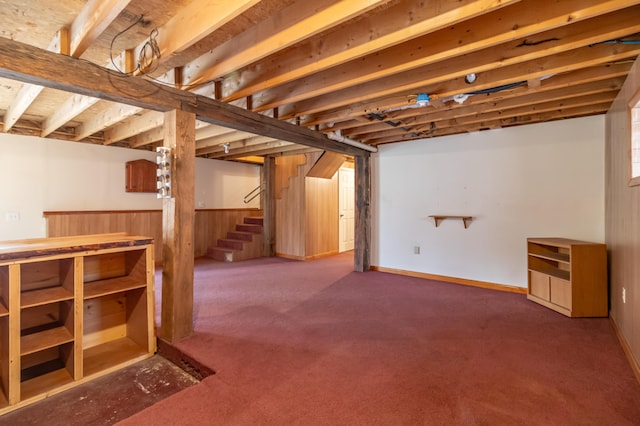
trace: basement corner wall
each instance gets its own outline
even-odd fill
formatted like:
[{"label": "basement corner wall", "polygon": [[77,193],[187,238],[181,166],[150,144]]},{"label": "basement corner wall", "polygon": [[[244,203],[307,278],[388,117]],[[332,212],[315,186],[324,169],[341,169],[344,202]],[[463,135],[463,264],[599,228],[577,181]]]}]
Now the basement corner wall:
[{"label": "basement corner wall", "polygon": [[[629,117],[628,105],[633,96],[640,90],[640,61],[636,60],[623,87],[606,115],[606,240],[609,257],[610,314],[636,363],[636,367],[640,365],[640,186],[628,186],[629,173],[630,132],[631,128]],[[622,299],[622,288],[626,291],[626,304]]]},{"label": "basement corner wall", "polygon": [[[382,145],[378,154],[373,155],[373,207],[372,264],[381,267],[519,287],[527,287],[526,238],[556,236],[604,243],[604,116],[596,116],[394,144]],[[474,217],[466,230],[460,219],[444,219],[437,228],[430,215],[466,215]],[[413,252],[419,246],[419,255]]]}]

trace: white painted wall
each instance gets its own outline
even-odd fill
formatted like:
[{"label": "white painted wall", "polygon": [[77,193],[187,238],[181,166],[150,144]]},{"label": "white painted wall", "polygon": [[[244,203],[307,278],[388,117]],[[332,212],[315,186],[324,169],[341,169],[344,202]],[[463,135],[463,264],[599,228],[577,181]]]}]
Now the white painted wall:
[{"label": "white painted wall", "polygon": [[[604,243],[604,116],[597,116],[395,144],[383,145],[373,159],[372,264],[377,266],[523,287],[527,285],[526,260],[526,237],[558,236]],[[447,215],[470,215],[475,218],[467,230],[459,220],[444,220],[437,229],[429,215]],[[413,254],[414,246],[420,246],[420,255]]]},{"label": "white painted wall", "polygon": [[[142,158],[155,161],[155,152],[44,139],[40,138],[0,134],[0,180],[2,187],[0,198],[0,240],[44,237],[46,233],[45,221],[42,215],[42,211],[71,210],[106,210],[161,209],[163,203],[152,193],[125,193],[125,162]],[[247,206],[243,202],[243,197],[260,183],[260,166],[197,158],[196,163],[196,178],[195,199],[197,208],[236,208],[259,207],[259,197]],[[19,213],[20,221],[7,221],[7,213]]]}]

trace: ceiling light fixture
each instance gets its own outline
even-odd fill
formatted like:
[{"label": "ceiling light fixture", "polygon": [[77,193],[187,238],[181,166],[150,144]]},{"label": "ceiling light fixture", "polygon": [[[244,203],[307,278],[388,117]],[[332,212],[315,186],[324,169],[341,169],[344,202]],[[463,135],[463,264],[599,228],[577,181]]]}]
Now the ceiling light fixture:
[{"label": "ceiling light fixture", "polygon": [[430,104],[430,98],[428,94],[424,93],[419,93],[417,96],[416,101],[416,105],[420,106],[418,107],[424,107]]},{"label": "ceiling light fixture", "polygon": [[476,81],[477,77],[478,76],[474,73],[470,73],[465,76],[465,82],[468,84],[472,84]]},{"label": "ceiling light fixture", "polygon": [[468,99],[469,95],[467,94],[457,94],[453,96],[453,100],[459,104],[461,104],[465,102]]},{"label": "ceiling light fixture", "polygon": [[222,145],[224,149],[224,153],[227,154],[229,154],[230,145],[231,144],[227,142]]}]

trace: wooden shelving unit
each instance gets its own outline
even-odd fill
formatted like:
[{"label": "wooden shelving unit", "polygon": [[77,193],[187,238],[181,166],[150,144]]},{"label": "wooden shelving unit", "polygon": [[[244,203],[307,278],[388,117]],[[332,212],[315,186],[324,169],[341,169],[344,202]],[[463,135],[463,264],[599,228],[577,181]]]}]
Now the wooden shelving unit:
[{"label": "wooden shelving unit", "polygon": [[606,246],[602,244],[559,238],[529,238],[527,242],[528,278],[528,289],[527,298],[531,300],[570,317],[608,317],[608,290],[607,279]]},{"label": "wooden shelving unit", "polygon": [[0,242],[0,414],[7,412],[153,355],[156,351],[154,329],[154,269],[153,240],[119,233],[84,236]]}]

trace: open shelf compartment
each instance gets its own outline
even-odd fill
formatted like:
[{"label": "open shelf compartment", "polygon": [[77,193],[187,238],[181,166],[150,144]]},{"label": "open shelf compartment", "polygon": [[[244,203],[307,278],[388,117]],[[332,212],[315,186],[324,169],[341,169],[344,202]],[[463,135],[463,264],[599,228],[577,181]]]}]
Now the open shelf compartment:
[{"label": "open shelf compartment", "polygon": [[140,355],[151,352],[149,330],[147,326],[148,306],[147,287],[117,293],[105,295],[84,300],[84,314],[83,357],[84,375],[89,375],[108,367],[119,364],[125,360]]},{"label": "open shelf compartment", "polygon": [[547,245],[538,243],[528,242],[528,252],[530,256],[534,256],[540,258],[558,262],[566,263],[570,263],[570,252],[569,248]]},{"label": "open shelf compartment", "polygon": [[133,250],[87,256],[84,259],[84,273],[83,280],[85,284],[84,289],[84,298],[88,299],[117,293],[139,288],[143,288],[147,285],[145,249],[137,249]]},{"label": "open shelf compartment", "polygon": [[20,265],[20,285],[21,297],[20,304],[22,308],[26,308],[66,300],[70,300],[74,298],[74,258],[64,258],[55,260],[27,263]]},{"label": "open shelf compartment", "polygon": [[148,354],[148,350],[144,347],[127,337],[123,337],[118,339],[88,348],[83,351],[83,367],[84,365],[83,377],[87,377],[118,366],[122,364],[126,364],[140,357],[144,357]]},{"label": "open shelf compartment", "polygon": [[[29,364],[21,370],[20,400],[23,400],[38,396],[70,383],[74,380],[72,372],[73,370],[73,343],[69,343],[64,345],[37,353],[31,355],[23,356],[21,362]],[[38,364],[29,365],[36,362]]]},{"label": "open shelf compartment", "polygon": [[46,392],[68,382],[73,381],[75,368],[74,309],[74,300],[65,300],[21,309],[20,322],[20,370],[21,378],[20,399],[26,399]]}]

